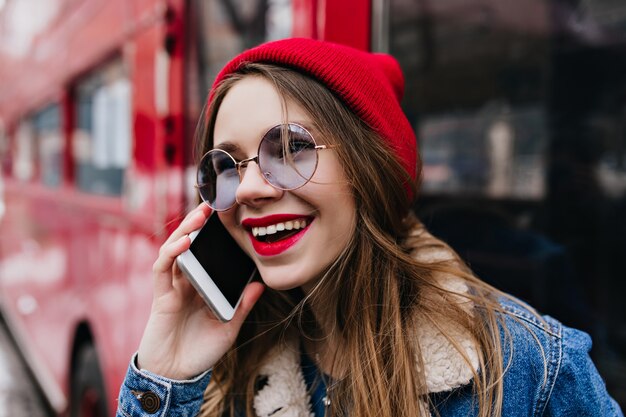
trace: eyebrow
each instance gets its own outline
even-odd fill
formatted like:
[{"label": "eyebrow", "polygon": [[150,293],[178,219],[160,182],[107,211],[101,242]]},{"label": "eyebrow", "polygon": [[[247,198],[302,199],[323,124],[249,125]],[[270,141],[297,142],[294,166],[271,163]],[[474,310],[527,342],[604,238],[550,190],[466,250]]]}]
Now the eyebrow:
[{"label": "eyebrow", "polygon": [[214,146],[214,149],[219,149],[225,151],[229,153],[233,153],[239,150],[240,149],[238,145],[237,145],[232,142],[230,142],[226,141],[228,142],[223,142],[216,146]]}]

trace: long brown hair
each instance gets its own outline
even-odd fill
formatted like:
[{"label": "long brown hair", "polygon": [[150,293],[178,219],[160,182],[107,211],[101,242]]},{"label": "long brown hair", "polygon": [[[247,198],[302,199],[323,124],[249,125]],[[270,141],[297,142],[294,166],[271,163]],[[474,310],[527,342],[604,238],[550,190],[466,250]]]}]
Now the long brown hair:
[{"label": "long brown hair", "polygon": [[[427,323],[439,329],[471,366],[466,354],[441,324],[446,321],[467,331],[478,347],[480,372],[474,372],[472,384],[481,417],[500,415],[502,398],[503,357],[499,330],[500,308],[496,298],[499,292],[476,278],[447,245],[429,234],[411,212],[406,186],[417,188],[384,142],[325,87],[313,79],[292,70],[267,64],[250,63],[225,80],[214,90],[210,104],[197,132],[198,156],[212,148],[214,123],[221,102],[232,86],[245,77],[262,77],[272,83],[283,100],[283,113],[286,120],[286,102],[291,99],[310,115],[315,132],[335,148],[353,193],[356,205],[356,227],[349,243],[307,297],[297,290],[282,292],[267,289],[247,319],[234,346],[214,368],[211,383],[207,389],[201,415],[210,416],[240,413],[255,415],[252,406],[259,369],[267,359],[267,352],[284,338],[333,337],[339,341],[332,368],[341,371],[341,377],[333,388],[333,415],[398,417],[426,415],[429,401],[420,348],[414,330]],[[471,289],[465,295],[452,292],[442,284],[442,277],[453,277],[464,282]],[[331,335],[321,335],[311,309],[324,305],[324,324],[331,323]],[[433,260],[423,255],[428,253],[445,253]],[[469,301],[473,308],[465,308]]]}]

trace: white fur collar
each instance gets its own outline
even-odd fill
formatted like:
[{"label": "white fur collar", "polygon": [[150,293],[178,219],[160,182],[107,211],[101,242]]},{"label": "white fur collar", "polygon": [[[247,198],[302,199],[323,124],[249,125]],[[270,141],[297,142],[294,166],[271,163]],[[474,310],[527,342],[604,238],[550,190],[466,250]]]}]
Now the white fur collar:
[{"label": "white fur collar", "polygon": [[[479,366],[478,351],[474,340],[467,331],[450,322],[436,323],[424,323],[417,331],[417,337],[421,350],[428,393],[434,393],[448,391],[469,383]],[[270,354],[270,360],[262,367],[260,374],[267,377],[267,384],[254,397],[254,407],[258,417],[313,417],[310,405],[310,401],[301,367],[299,350],[297,344],[284,345]],[[448,290],[458,294],[459,303],[469,309],[471,305],[461,295],[467,293],[468,289],[462,280],[447,276],[440,279],[440,284]],[[444,259],[441,252],[422,253],[415,257],[421,261],[431,261]],[[443,329],[452,336],[456,345],[464,350],[466,358],[471,364],[471,368],[451,341],[444,336],[437,326]]]}]

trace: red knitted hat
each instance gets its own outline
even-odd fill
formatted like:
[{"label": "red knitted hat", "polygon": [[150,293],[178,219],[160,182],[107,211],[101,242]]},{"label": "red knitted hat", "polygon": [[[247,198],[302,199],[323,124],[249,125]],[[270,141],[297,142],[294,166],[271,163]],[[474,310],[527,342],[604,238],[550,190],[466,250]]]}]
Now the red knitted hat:
[{"label": "red knitted hat", "polygon": [[[212,90],[228,75],[237,71],[243,63],[258,62],[269,63],[294,69],[318,80],[332,91],[359,117],[384,139],[395,152],[396,156],[412,180],[416,180],[417,171],[417,143],[415,134],[400,105],[404,87],[404,78],[398,62],[389,55],[362,51],[338,44],[303,38],[293,38],[266,43],[242,53],[230,61],[217,76]],[[409,200],[413,197],[408,190]]]}]

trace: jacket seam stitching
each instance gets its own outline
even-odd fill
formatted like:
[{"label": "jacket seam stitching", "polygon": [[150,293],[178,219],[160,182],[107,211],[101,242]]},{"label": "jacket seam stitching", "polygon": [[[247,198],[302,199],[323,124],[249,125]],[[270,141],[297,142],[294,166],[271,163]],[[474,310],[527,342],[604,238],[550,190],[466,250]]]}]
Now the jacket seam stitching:
[{"label": "jacket seam stitching", "polygon": [[513,308],[509,306],[504,306],[505,311],[521,320],[522,320],[547,333],[552,336],[558,339],[561,339],[562,335],[558,331],[558,325],[555,330],[552,324],[546,320],[545,324],[538,321],[534,318],[517,309]]},{"label": "jacket seam stitching", "polygon": [[549,338],[549,345],[550,349],[546,372],[547,372],[547,379],[546,383],[541,391],[541,395],[537,403],[536,416],[543,416],[547,407],[556,383],[562,362],[563,352],[562,337],[561,332],[562,328],[558,327],[559,333],[555,338]]}]

